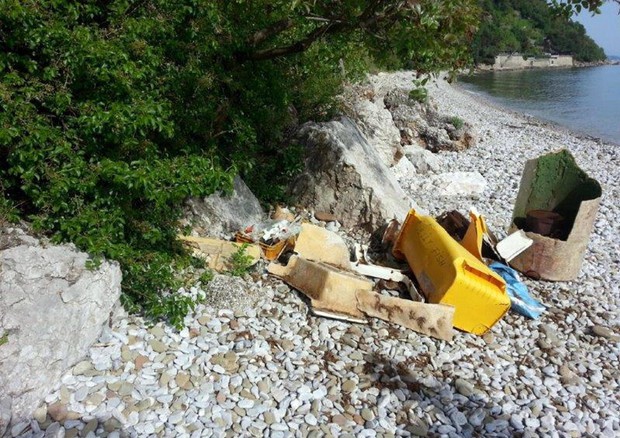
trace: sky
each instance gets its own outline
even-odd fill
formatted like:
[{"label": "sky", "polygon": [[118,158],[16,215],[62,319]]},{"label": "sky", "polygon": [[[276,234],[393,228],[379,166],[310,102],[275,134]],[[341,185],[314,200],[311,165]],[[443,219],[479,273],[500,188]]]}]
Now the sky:
[{"label": "sky", "polygon": [[608,56],[620,56],[620,16],[618,13],[620,6],[614,2],[606,2],[601,8],[602,14],[592,17],[590,13],[583,12],[573,18],[585,26],[588,35],[596,41],[598,45],[602,47]]}]

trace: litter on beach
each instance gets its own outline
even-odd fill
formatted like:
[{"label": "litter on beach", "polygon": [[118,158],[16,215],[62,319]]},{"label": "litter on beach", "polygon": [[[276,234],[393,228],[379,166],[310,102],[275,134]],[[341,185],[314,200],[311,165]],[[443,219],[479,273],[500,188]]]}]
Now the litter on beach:
[{"label": "litter on beach", "polygon": [[507,289],[506,289],[511,301],[511,309],[522,315],[532,319],[538,318],[545,310],[545,306],[533,298],[529,293],[527,286],[519,279],[518,274],[515,270],[498,262],[494,262],[488,266],[506,281]]},{"label": "litter on beach", "polygon": [[542,279],[556,281],[570,281],[578,276],[599,206],[602,193],[600,184],[581,170],[568,150],[562,150],[528,161],[525,165],[513,213],[511,231],[522,230],[534,243],[510,262],[511,266],[526,275]]},{"label": "litter on beach", "polygon": [[209,268],[219,271],[226,271],[232,269],[232,256],[236,253],[245,245],[245,254],[251,257],[251,265],[256,264],[261,257],[261,251],[258,245],[245,243],[241,244],[214,238],[187,236],[181,235],[177,237],[193,250],[193,255],[204,260]]},{"label": "litter on beach", "polygon": [[456,308],[454,318],[454,326],[468,332],[481,335],[487,332],[509,309],[510,303],[504,280],[485,265],[456,241],[432,217],[419,215],[411,209],[394,244],[393,253],[396,258],[406,260],[413,271],[428,302],[452,305]]}]

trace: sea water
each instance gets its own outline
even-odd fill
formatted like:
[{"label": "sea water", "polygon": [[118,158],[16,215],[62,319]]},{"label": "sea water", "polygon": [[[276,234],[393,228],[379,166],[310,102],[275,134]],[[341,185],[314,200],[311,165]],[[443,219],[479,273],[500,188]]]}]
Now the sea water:
[{"label": "sea water", "polygon": [[550,69],[488,72],[467,76],[462,76],[458,79],[461,86],[471,92],[479,94],[504,107],[564,126],[570,129],[615,143],[620,145],[620,65],[607,65],[598,67]]}]

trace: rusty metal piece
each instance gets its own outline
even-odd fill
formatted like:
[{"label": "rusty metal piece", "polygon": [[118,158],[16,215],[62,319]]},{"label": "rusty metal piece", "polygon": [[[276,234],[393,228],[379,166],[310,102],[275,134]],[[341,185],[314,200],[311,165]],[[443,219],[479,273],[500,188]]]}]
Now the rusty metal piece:
[{"label": "rusty metal piece", "polygon": [[327,222],[337,221],[337,217],[334,215],[330,213],[324,212],[315,212],[314,215],[315,218],[320,221]]},{"label": "rusty metal piece", "polygon": [[375,292],[361,290],[356,292],[357,304],[358,309],[369,316],[376,317],[442,340],[450,341],[453,336],[453,320],[455,308],[447,305],[421,303],[403,299],[382,295]]},{"label": "rusty metal piece", "polygon": [[459,242],[463,239],[470,224],[469,220],[462,214],[456,210],[451,210],[453,211],[446,212],[436,218],[437,222],[445,229],[452,238]]},{"label": "rusty metal piece", "polygon": [[556,212],[544,210],[531,210],[526,213],[526,230],[545,236],[553,236],[559,229],[564,220],[562,216]]},{"label": "rusty metal piece", "polygon": [[392,219],[387,225],[383,234],[381,243],[384,248],[387,249],[392,246],[398,235],[400,228],[400,223],[397,219]]},{"label": "rusty metal piece", "polygon": [[348,319],[355,318],[361,322],[366,322],[365,316],[356,306],[356,291],[361,290],[372,291],[373,283],[352,273],[339,270],[326,264],[315,262],[293,255],[286,266],[271,263],[268,267],[268,272],[281,278],[294,288],[299,290],[311,299],[311,308],[319,314],[326,314],[335,318]]}]

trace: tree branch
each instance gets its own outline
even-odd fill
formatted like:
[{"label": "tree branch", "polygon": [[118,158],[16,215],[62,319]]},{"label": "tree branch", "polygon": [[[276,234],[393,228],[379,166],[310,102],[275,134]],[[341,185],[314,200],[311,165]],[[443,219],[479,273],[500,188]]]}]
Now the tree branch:
[{"label": "tree branch", "polygon": [[256,32],[248,39],[247,43],[251,46],[256,46],[271,37],[291,28],[294,23],[292,19],[284,19],[276,22],[266,28]]},{"label": "tree branch", "polygon": [[242,58],[258,61],[261,60],[273,59],[284,56],[302,52],[306,50],[318,39],[326,35],[336,33],[344,29],[349,26],[341,22],[342,23],[329,23],[319,27],[300,40],[292,44],[285,46],[261,50],[245,54]]},{"label": "tree branch", "polygon": [[[237,54],[237,58],[241,60],[256,60],[254,61],[273,59],[305,51],[316,41],[325,36],[355,29],[363,29],[370,32],[369,28],[379,22],[391,18],[396,15],[406,2],[400,1],[392,2],[388,2],[388,7],[383,11],[379,13],[379,8],[387,2],[384,0],[372,0],[362,12],[353,20],[347,20],[342,18],[336,19],[330,19],[330,21],[318,27],[301,39],[289,45]],[[277,22],[269,28],[260,31],[255,34],[252,39],[255,40],[257,36],[266,36],[259,41],[263,41],[268,37],[277,34],[281,26],[276,26],[282,22]],[[292,27],[293,23],[288,20],[281,21],[287,21],[288,27],[285,29]]]}]

